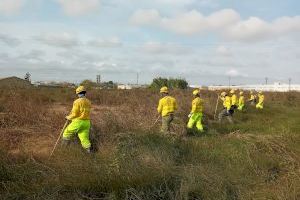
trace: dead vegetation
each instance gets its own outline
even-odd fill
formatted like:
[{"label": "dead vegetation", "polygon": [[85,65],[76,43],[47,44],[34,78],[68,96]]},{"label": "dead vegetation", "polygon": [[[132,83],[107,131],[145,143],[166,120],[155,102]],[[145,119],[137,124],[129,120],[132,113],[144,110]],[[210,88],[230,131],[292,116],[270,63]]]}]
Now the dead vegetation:
[{"label": "dead vegetation", "polygon": [[[246,113],[236,113],[236,125],[217,124],[213,123],[213,114],[217,97],[215,93],[204,91],[202,95],[206,102],[205,115],[206,134],[201,137],[172,138],[164,137],[157,133],[158,126],[151,126],[157,117],[156,106],[159,96],[156,91],[144,90],[117,91],[113,90],[92,91],[88,94],[93,103],[92,122],[93,126],[91,137],[98,150],[92,158],[82,153],[79,146],[75,145],[68,149],[58,148],[53,158],[48,160],[49,153],[64,123],[64,117],[71,108],[74,97],[72,89],[41,89],[33,88],[32,90],[6,91],[0,93],[0,146],[4,152],[0,158],[0,193],[4,199],[172,199],[300,199],[300,139],[299,135],[300,127],[299,111],[300,93],[271,93],[266,95],[266,108],[259,112],[249,106]],[[177,134],[183,133],[190,107],[191,98],[190,91],[178,91],[171,91],[178,101],[179,108],[173,128]]]}]

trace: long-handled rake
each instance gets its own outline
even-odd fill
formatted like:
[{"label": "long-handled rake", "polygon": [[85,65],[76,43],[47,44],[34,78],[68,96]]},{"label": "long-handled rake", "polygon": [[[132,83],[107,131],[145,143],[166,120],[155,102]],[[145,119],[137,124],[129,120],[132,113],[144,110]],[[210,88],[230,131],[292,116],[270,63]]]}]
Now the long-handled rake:
[{"label": "long-handled rake", "polygon": [[160,115],[159,115],[153,124],[153,125],[150,126],[149,129],[150,130],[155,126],[161,117]]},{"label": "long-handled rake", "polygon": [[57,146],[59,141],[65,130],[69,123],[69,119],[68,121],[67,119],[63,127],[63,128],[60,133],[58,138],[53,148],[49,157],[49,160],[51,158]]}]

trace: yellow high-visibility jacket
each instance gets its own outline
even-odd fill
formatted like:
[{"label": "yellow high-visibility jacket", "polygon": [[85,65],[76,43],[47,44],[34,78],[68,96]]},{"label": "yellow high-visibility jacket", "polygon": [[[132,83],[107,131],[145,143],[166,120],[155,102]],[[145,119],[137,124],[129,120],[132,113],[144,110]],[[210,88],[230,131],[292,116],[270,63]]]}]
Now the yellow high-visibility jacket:
[{"label": "yellow high-visibility jacket", "polygon": [[199,97],[195,98],[192,102],[192,108],[191,113],[202,113],[203,111],[203,106],[204,102],[203,99],[202,99]]},{"label": "yellow high-visibility jacket", "polygon": [[238,105],[238,102],[237,97],[234,93],[231,98],[231,104],[234,105]]},{"label": "yellow high-visibility jacket", "polygon": [[263,104],[264,102],[264,95],[260,94],[262,95],[259,94],[258,96],[259,98],[258,102],[259,104]]},{"label": "yellow high-visibility jacket", "polygon": [[224,108],[227,108],[225,109],[230,110],[231,108],[231,104],[232,106],[231,101],[231,97],[227,96],[222,98],[220,99],[222,99]]},{"label": "yellow high-visibility jacket", "polygon": [[170,96],[166,96],[162,98],[159,100],[158,109],[157,107],[158,114],[159,112],[162,116],[163,117],[168,115],[169,114],[174,113],[175,110],[177,110],[177,104],[176,99]]},{"label": "yellow high-visibility jacket", "polygon": [[251,101],[255,100],[255,95],[251,94],[250,97],[249,101],[250,100]]},{"label": "yellow high-visibility jacket", "polygon": [[244,96],[240,96],[239,99],[238,105],[241,106],[245,104]]},{"label": "yellow high-visibility jacket", "polygon": [[72,120],[77,119],[86,120],[90,119],[91,103],[87,98],[83,97],[84,98],[78,98],[78,99],[74,101],[73,106],[71,113],[67,117],[68,120]]}]

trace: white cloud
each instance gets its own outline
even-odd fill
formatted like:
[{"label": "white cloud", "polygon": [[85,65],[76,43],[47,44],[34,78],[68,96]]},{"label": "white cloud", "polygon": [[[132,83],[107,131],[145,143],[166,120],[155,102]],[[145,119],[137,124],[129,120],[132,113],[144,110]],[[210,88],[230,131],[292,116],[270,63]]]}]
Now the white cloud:
[{"label": "white cloud", "polygon": [[21,42],[18,38],[11,36],[7,34],[1,34],[0,32],[0,42],[1,42],[11,47],[15,47],[19,45]]},{"label": "white cloud", "polygon": [[0,14],[9,15],[13,15],[18,13],[23,6],[24,4],[24,0],[0,0]]},{"label": "white cloud", "polygon": [[160,17],[160,15],[158,11],[154,9],[149,9],[147,10],[141,9],[139,10],[138,10],[130,17],[129,22],[133,25],[138,25],[136,26],[145,25],[149,25],[157,23],[159,23]]},{"label": "white cloud", "polygon": [[178,54],[180,55],[185,54],[191,52],[191,50],[178,45],[179,44],[164,43],[149,41],[151,42],[146,42],[142,47],[142,51],[149,54]]},{"label": "white cloud", "polygon": [[43,43],[47,45],[53,46],[66,48],[75,47],[79,45],[80,45],[80,43],[76,36],[75,36],[72,34],[65,32],[61,33],[51,33],[43,34],[39,36],[34,37],[34,39]]},{"label": "white cloud", "polygon": [[217,54],[223,56],[231,56],[232,54],[230,50],[226,47],[222,45],[220,46],[218,46],[216,50]]},{"label": "white cloud", "polygon": [[122,43],[118,37],[112,37],[110,38],[105,38],[107,39],[100,38],[92,40],[91,40],[87,43],[89,46],[100,47],[104,47],[111,48],[118,47],[122,46]]},{"label": "white cloud", "polygon": [[182,5],[186,5],[194,3],[196,0],[155,0],[155,2],[165,4],[170,4],[174,5],[175,4]]},{"label": "white cloud", "polygon": [[71,16],[78,16],[91,13],[96,11],[99,9],[100,5],[100,0],[55,0],[61,5],[63,9],[65,14]]},{"label": "white cloud", "polygon": [[227,71],[226,74],[227,75],[232,77],[236,77],[242,75],[235,69],[231,69]]},{"label": "white cloud", "polygon": [[172,17],[164,17],[156,10],[139,10],[132,15],[130,22],[137,26],[153,26],[186,36],[200,34],[205,32],[209,32],[218,35],[227,40],[237,41],[252,42],[277,38],[286,36],[294,33],[299,34],[300,30],[300,16],[290,17],[280,17],[271,22],[266,21],[257,17],[251,17],[245,20],[242,20],[239,14],[235,10],[229,9],[225,9],[217,11],[207,16],[205,16],[197,10],[194,10],[178,14]]}]

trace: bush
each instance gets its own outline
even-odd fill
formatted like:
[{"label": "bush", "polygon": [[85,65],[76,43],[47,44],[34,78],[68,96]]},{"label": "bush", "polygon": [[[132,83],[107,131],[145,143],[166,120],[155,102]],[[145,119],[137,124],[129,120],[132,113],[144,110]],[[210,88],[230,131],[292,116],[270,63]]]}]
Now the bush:
[{"label": "bush", "polygon": [[184,79],[180,79],[168,78],[170,79],[160,77],[158,78],[153,79],[152,84],[151,82],[150,88],[155,89],[160,89],[162,87],[166,86],[170,88],[185,89],[189,88],[188,87],[188,82]]}]

